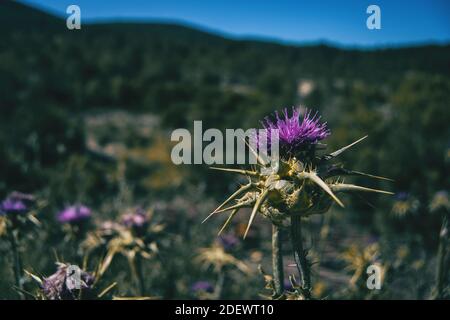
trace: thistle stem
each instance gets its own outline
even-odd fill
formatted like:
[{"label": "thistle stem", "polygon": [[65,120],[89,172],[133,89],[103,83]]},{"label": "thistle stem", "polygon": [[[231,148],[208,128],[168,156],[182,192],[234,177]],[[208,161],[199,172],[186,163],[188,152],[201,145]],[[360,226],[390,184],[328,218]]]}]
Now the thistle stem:
[{"label": "thistle stem", "polygon": [[19,291],[18,293],[21,300],[25,299],[24,298],[23,292],[22,277],[23,277],[22,270],[22,265],[21,258],[19,250],[19,244],[18,235],[16,231],[12,230],[10,233],[10,240],[11,248],[13,256],[13,269],[15,280],[15,284]]},{"label": "thistle stem", "polygon": [[218,279],[214,290],[215,298],[216,299],[220,300],[222,295],[223,288],[225,281],[225,277],[226,275],[224,270],[220,270],[218,274]]},{"label": "thistle stem", "polygon": [[433,299],[442,299],[445,287],[447,275],[448,268],[447,257],[447,250],[449,226],[449,221],[448,212],[444,212],[443,220],[440,232],[440,238],[439,244],[437,261],[436,280],[436,285]]},{"label": "thistle stem", "polygon": [[136,274],[139,288],[140,294],[141,296],[145,296],[146,291],[145,284],[144,276],[142,266],[143,262],[141,257],[138,255],[137,254],[135,264],[136,262]]},{"label": "thistle stem", "polygon": [[310,268],[303,245],[302,232],[301,227],[301,217],[297,215],[291,215],[291,240],[294,253],[294,257],[300,276],[302,290],[304,295],[306,299],[310,298],[311,287]]},{"label": "thistle stem", "polygon": [[282,245],[280,237],[280,228],[274,224],[272,227],[272,257],[273,275],[275,290],[277,296],[281,296],[284,291],[284,281],[283,262],[282,249]]}]

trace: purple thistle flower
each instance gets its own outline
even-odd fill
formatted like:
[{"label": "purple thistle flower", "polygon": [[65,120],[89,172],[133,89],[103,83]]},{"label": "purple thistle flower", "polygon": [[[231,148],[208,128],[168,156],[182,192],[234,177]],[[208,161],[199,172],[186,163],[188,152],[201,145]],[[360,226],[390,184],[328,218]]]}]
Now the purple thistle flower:
[{"label": "purple thistle flower", "polygon": [[121,222],[125,227],[134,228],[141,228],[148,224],[148,218],[144,210],[143,210],[139,208],[134,212],[131,213],[127,213],[122,216]]},{"label": "purple thistle flower", "polygon": [[219,244],[226,250],[231,250],[235,248],[238,244],[239,243],[239,239],[235,236],[231,234],[227,234],[220,236],[218,239]]},{"label": "purple thistle flower", "polygon": [[[49,277],[43,279],[42,286],[42,291],[46,298],[52,300],[71,300],[76,298],[77,289],[73,288],[71,281],[74,281],[69,278],[68,269],[69,265],[60,263],[59,262],[57,271]],[[79,285],[79,289],[84,290],[89,290],[93,288],[94,278],[91,274],[84,271],[80,269]]]},{"label": "purple thistle flower", "polygon": [[0,205],[0,215],[5,214],[23,213],[24,212],[28,210],[28,206],[27,203],[33,201],[34,197],[31,195],[26,194],[18,192],[12,192],[5,200],[4,199]]},{"label": "purple thistle flower", "polygon": [[23,201],[15,199],[7,198],[1,204],[0,214],[4,214],[21,213],[26,211],[27,207]]},{"label": "purple thistle flower", "polygon": [[91,209],[86,206],[82,205],[73,205],[68,207],[62,211],[58,213],[57,220],[62,223],[75,223],[86,220],[86,219],[90,218],[92,213]]},{"label": "purple thistle flower", "polygon": [[191,287],[191,292],[196,293],[202,292],[213,293],[214,291],[214,287],[207,281],[198,281],[194,283],[193,283]]},{"label": "purple thistle flower", "polygon": [[[279,138],[279,145],[281,150],[288,153],[300,150],[309,145],[315,144],[319,141],[324,139],[330,135],[330,131],[327,127],[327,123],[320,123],[320,117],[317,112],[313,115],[311,115],[311,111],[306,112],[301,120],[300,116],[300,111],[292,107],[292,116],[289,116],[287,108],[283,109],[282,116],[279,115],[278,111],[275,112],[275,120],[271,120],[269,117],[265,117],[264,121],[261,122],[266,131],[265,136],[258,137],[268,141],[267,145],[270,146],[271,142],[271,134],[272,130],[278,130]],[[258,147],[262,144],[258,138]]]}]

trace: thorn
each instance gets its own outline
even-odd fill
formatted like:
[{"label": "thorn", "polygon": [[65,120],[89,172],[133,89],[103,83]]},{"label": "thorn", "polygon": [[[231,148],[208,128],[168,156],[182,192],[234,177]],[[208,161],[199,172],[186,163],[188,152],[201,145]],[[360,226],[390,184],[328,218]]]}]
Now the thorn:
[{"label": "thorn", "polygon": [[252,153],[253,153],[257,160],[260,165],[265,166],[267,165],[262,158],[251,146],[245,138],[243,139],[245,143],[248,147]]},{"label": "thorn", "polygon": [[328,185],[318,176],[315,173],[311,172],[303,172],[298,174],[299,179],[306,178],[307,178],[311,180],[319,186],[337,203],[343,208],[344,208],[344,206],[342,202],[336,197]]},{"label": "thorn", "polygon": [[378,176],[361,172],[357,171],[350,171],[350,173],[362,176],[366,176],[372,178],[383,180],[394,182],[395,180],[388,178],[380,176]]},{"label": "thorn", "polygon": [[256,215],[257,211],[262,203],[264,201],[268,194],[268,189],[265,189],[255,203],[248,223],[247,228],[244,234],[243,238],[245,239],[247,235],[251,225]]},{"label": "thorn", "polygon": [[248,202],[244,203],[239,203],[235,205],[219,210],[214,213],[220,213],[236,209],[238,209],[246,207],[250,207],[250,204],[252,203],[247,203]]},{"label": "thorn", "polygon": [[238,173],[240,174],[254,176],[259,176],[259,173],[258,173],[254,171],[245,170],[239,169],[221,168],[217,167],[210,167],[210,169],[222,171]]},{"label": "thorn", "polygon": [[218,207],[203,220],[202,223],[206,222],[206,221],[221,209],[227,204],[242,193],[250,189],[254,186],[250,183],[249,184],[242,186],[228,198]]},{"label": "thorn", "polygon": [[326,156],[327,161],[328,160],[332,158],[336,157],[351,147],[360,142],[368,137],[368,135],[367,135],[363,137],[350,144],[346,146],[341,148],[342,149],[337,150],[330,154]]},{"label": "thorn", "polygon": [[354,191],[369,192],[381,193],[386,194],[393,195],[394,193],[382,190],[374,189],[355,185],[349,184],[339,184],[335,185],[330,186],[334,191],[339,192],[350,192]]},{"label": "thorn", "polygon": [[230,214],[228,218],[218,233],[218,236],[222,235],[221,234],[226,228],[230,223],[235,215],[239,210],[240,209],[234,209]]}]

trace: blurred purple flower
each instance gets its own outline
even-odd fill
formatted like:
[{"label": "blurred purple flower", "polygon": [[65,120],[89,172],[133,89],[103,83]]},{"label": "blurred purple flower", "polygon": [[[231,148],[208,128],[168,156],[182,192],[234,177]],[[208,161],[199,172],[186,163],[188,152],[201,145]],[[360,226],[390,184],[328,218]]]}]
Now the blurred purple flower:
[{"label": "blurred purple flower", "polygon": [[33,201],[34,197],[31,195],[18,192],[13,192],[4,200],[3,200],[0,206],[0,215],[3,214],[7,214],[22,213],[28,210],[28,206],[27,203]]},{"label": "blurred purple flower", "polygon": [[75,223],[86,220],[87,219],[91,217],[92,213],[91,209],[86,206],[82,205],[73,205],[64,209],[63,211],[59,212],[57,218],[59,222],[64,223]]},{"label": "blurred purple flower", "polygon": [[121,223],[125,226],[130,228],[132,227],[137,228],[141,228],[147,224],[148,222],[148,217],[143,209],[139,208],[134,212],[125,214],[122,216]]},{"label": "blurred purple flower", "polygon": [[235,248],[238,244],[239,243],[239,239],[235,236],[232,234],[224,234],[226,235],[221,235],[218,239],[219,244],[226,250],[231,250]]},{"label": "blurred purple flower", "polygon": [[14,199],[7,198],[2,202],[0,212],[2,214],[20,213],[26,211],[27,207],[23,201]]},{"label": "blurred purple flower", "polygon": [[214,291],[214,287],[207,281],[198,281],[194,283],[193,283],[191,287],[191,292],[196,293],[200,292],[204,292],[213,293]]},{"label": "blurred purple flower", "polygon": [[[43,279],[42,285],[42,289],[43,293],[47,299],[54,300],[67,300],[76,299],[76,289],[72,289],[72,286],[68,285],[68,281],[72,280],[67,278],[69,277],[68,270],[69,265],[60,263],[56,272],[50,276]],[[79,288],[82,290],[88,290],[92,288],[94,282],[94,278],[91,274],[84,271],[80,270],[79,281],[80,279]]]},{"label": "blurred purple flower", "polygon": [[[265,117],[264,121],[261,122],[266,131],[267,137],[259,137],[263,139],[266,138],[270,147],[271,140],[271,131],[276,129],[279,130],[279,141],[280,149],[286,151],[291,152],[310,144],[315,144],[319,141],[324,139],[330,135],[330,131],[327,127],[326,123],[320,123],[320,117],[317,112],[313,115],[311,115],[311,111],[305,113],[302,119],[300,119],[300,111],[292,107],[292,117],[289,116],[287,107],[285,108],[281,117],[277,110],[275,113],[275,120],[271,120],[269,117]],[[258,146],[262,145],[258,139]]]}]

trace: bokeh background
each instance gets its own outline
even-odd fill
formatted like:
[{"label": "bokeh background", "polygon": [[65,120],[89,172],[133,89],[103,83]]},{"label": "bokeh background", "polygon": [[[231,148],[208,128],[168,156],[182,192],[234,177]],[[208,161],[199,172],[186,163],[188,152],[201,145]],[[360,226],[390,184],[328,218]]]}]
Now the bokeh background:
[{"label": "bokeh background", "polygon": [[[47,277],[55,271],[55,258],[80,265],[85,255],[82,249],[88,234],[101,223],[119,217],[132,207],[153,210],[153,220],[165,226],[155,237],[159,253],[141,262],[145,288],[140,291],[124,257],[116,256],[101,281],[118,283],[115,296],[145,295],[164,298],[204,298],[209,291],[205,283],[221,290],[218,297],[228,299],[262,298],[265,282],[258,265],[270,274],[270,223],[258,217],[247,240],[240,240],[248,215],[243,212],[226,233],[238,239],[229,253],[249,268],[244,270],[232,263],[218,270],[205,267],[197,258],[200,249],[217,245],[216,232],[226,217],[201,222],[240,182],[235,177],[209,170],[206,165],[174,166],[170,160],[172,129],[191,128],[194,120],[203,120],[203,128],[258,128],[260,119],[278,109],[302,105],[320,112],[333,133],[326,141],[330,149],[336,149],[368,134],[369,138],[339,159],[350,168],[395,179],[392,183],[353,178],[352,182],[395,192],[395,196],[362,195],[344,198],[346,209],[334,207],[325,215],[310,218],[305,235],[313,264],[314,293],[317,298],[372,299],[429,299],[435,284],[437,251],[442,216],[448,213],[450,146],[450,9],[447,1],[381,2],[382,30],[366,29],[366,1],[323,2],[319,5],[308,1],[125,1],[81,1],[82,30],[69,31],[66,27],[65,1],[46,1],[0,2],[0,198],[5,198],[12,190],[33,194],[42,204],[37,215],[42,226],[24,236],[21,246],[24,268]],[[93,212],[88,230],[76,239],[69,238],[67,227],[54,219],[59,211],[72,203],[87,205]],[[0,239],[0,298],[16,298],[8,242]],[[386,271],[381,291],[368,291],[360,274],[367,262],[376,260]],[[296,274],[289,245],[285,246],[286,274]],[[92,270],[100,258],[93,255],[86,266]],[[35,290],[31,279],[24,279],[26,290]],[[202,280],[204,290],[196,290]]]}]

